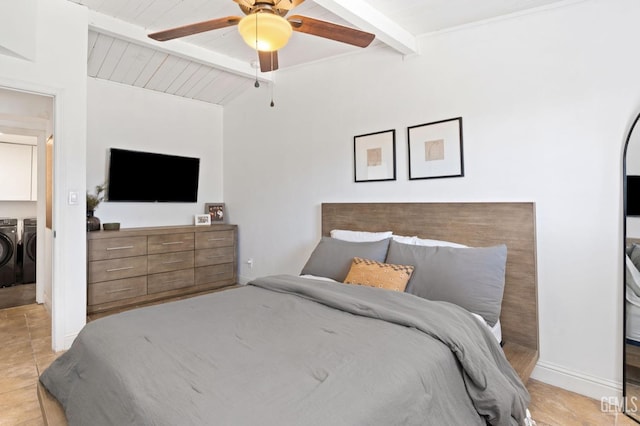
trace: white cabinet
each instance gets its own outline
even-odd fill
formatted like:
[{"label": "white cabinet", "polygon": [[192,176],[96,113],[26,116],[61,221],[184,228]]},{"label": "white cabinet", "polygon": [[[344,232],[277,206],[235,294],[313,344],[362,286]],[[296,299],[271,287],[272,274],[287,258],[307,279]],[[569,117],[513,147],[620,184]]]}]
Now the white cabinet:
[{"label": "white cabinet", "polygon": [[36,192],[32,193],[32,185],[33,177],[37,171],[33,158],[36,146],[8,143],[0,143],[0,200],[9,201],[24,201],[35,200]]}]

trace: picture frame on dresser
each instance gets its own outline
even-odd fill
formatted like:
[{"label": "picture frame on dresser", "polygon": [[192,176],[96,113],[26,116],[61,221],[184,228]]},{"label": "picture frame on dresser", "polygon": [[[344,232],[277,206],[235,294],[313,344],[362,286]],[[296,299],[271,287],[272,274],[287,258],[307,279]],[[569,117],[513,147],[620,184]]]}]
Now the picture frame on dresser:
[{"label": "picture frame on dresser", "polygon": [[409,170],[409,180],[460,177],[464,177],[462,117],[458,117],[407,127]]},{"label": "picture frame on dresser", "polygon": [[225,223],[226,219],[225,203],[205,203],[205,213],[210,216],[211,223]]},{"label": "picture frame on dresser", "polygon": [[211,225],[211,216],[208,214],[198,214],[194,216],[194,224],[197,226],[206,226]]}]

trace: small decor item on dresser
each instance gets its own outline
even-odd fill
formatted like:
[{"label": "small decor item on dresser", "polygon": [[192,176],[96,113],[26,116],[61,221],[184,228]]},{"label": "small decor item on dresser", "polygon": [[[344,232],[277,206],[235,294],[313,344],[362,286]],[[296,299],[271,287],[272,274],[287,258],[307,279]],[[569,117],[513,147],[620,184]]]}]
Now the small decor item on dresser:
[{"label": "small decor item on dresser", "polygon": [[87,220],[86,219],[87,227],[87,231],[91,232],[100,230],[101,223],[99,218],[95,216],[94,215],[94,210],[90,210],[86,212],[86,216]]},{"label": "small decor item on dresser", "polygon": [[99,231],[101,225],[100,221],[98,217],[94,216],[94,212],[100,203],[105,198],[102,194],[106,188],[106,184],[103,184],[95,186],[95,194],[90,194],[87,190],[86,199],[86,209],[87,227],[87,231]]},{"label": "small decor item on dresser", "polygon": [[108,231],[119,230],[120,228],[120,223],[116,223],[105,223],[101,226],[103,226],[103,230]]},{"label": "small decor item on dresser", "polygon": [[194,222],[195,220],[195,225],[198,226],[211,225],[211,219],[209,215],[207,214],[197,214],[199,215],[195,215]]},{"label": "small decor item on dresser", "polygon": [[226,218],[225,209],[225,203],[205,203],[205,212],[209,215],[211,219],[211,223],[225,223]]}]

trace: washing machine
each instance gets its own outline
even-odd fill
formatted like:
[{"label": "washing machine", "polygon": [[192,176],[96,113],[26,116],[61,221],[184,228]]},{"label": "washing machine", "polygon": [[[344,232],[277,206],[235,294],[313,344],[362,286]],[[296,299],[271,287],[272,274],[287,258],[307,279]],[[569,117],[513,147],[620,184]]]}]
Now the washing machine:
[{"label": "washing machine", "polygon": [[23,221],[22,248],[23,251],[22,256],[22,283],[24,284],[35,283],[36,279],[36,257],[37,235],[37,219],[33,218],[25,218]]},{"label": "washing machine", "polygon": [[4,218],[0,218],[0,287],[12,286],[16,281],[16,268],[17,246],[17,219]]}]

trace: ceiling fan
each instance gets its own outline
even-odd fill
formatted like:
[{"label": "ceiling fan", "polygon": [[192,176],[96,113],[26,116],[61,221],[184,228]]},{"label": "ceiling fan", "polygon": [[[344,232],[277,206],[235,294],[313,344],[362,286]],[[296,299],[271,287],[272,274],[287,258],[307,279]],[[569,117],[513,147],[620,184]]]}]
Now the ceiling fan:
[{"label": "ceiling fan", "polygon": [[165,41],[204,32],[236,25],[245,42],[251,47],[258,51],[261,72],[268,72],[278,69],[278,60],[277,51],[286,45],[293,31],[305,33],[353,45],[359,47],[366,47],[376,38],[374,34],[332,23],[304,16],[296,15],[284,18],[290,10],[301,4],[305,0],[234,0],[246,16],[229,16],[186,25],[149,34],[150,38],[159,41]]}]

